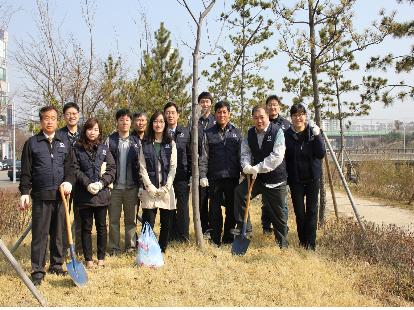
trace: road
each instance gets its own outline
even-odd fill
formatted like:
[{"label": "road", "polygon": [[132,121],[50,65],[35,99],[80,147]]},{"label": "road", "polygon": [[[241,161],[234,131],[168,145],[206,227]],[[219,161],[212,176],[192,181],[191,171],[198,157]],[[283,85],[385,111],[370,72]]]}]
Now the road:
[{"label": "road", "polygon": [[13,188],[17,189],[19,182],[20,181],[16,181],[16,183],[11,182],[7,175],[7,170],[3,170],[1,171],[0,172],[0,189],[5,188]]},{"label": "road", "polygon": [[[395,224],[395,225],[409,230],[414,232],[414,212],[384,204],[373,199],[366,199],[353,195],[357,210],[362,218],[368,221],[374,222],[380,225],[385,224],[383,225]],[[340,216],[346,216],[355,217],[354,212],[346,194],[347,193],[336,191],[335,194]],[[327,188],[327,210],[334,212],[332,200],[330,191]]]}]

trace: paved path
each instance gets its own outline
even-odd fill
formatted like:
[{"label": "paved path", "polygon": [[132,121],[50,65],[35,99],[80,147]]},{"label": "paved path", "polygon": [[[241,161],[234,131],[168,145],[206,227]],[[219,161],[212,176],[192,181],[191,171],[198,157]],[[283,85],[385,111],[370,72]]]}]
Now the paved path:
[{"label": "paved path", "polygon": [[[374,222],[380,225],[383,224],[387,225],[390,224],[394,224],[401,227],[409,229],[410,231],[414,232],[414,212],[384,204],[371,199],[360,198],[353,194],[353,196],[356,206],[358,212],[363,219]],[[355,217],[354,213],[346,193],[335,191],[338,208],[339,215]],[[328,188],[327,193],[327,210],[334,212],[332,200],[330,192]]]},{"label": "paved path", "polygon": [[16,183],[11,182],[7,175],[7,170],[3,170],[1,171],[0,172],[0,189],[5,188],[15,188],[17,189],[19,182],[20,181],[16,181]]}]

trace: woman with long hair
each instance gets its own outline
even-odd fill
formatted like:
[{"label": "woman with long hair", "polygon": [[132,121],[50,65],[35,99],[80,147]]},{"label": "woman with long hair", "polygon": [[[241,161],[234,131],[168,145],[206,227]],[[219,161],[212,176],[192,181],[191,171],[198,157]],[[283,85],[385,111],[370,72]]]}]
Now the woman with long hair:
[{"label": "woman with long hair", "polygon": [[107,242],[107,233],[106,216],[111,194],[108,187],[114,180],[116,172],[116,166],[114,160],[108,147],[102,143],[101,126],[96,118],[90,118],[85,123],[81,132],[80,138],[73,148],[74,167],[77,182],[74,197],[75,205],[79,208],[79,212],[81,220],[81,234],[82,246],[87,268],[92,268],[94,265],[92,257],[92,226],[94,218],[97,234],[97,250],[98,266],[104,266],[104,262]]},{"label": "woman with long hair", "polygon": [[326,150],[321,136],[319,127],[315,125],[310,126],[308,121],[305,107],[301,104],[293,104],[290,110],[292,125],[285,133],[285,140],[286,148],[285,157],[287,168],[288,178],[288,182],[290,189],[292,202],[296,218],[297,229],[300,245],[309,250],[315,250],[316,232],[317,227],[318,197],[320,185],[321,170],[322,172],[321,160],[325,156]]},{"label": "woman with long hair", "polygon": [[151,117],[148,126],[147,133],[143,141],[140,156],[140,172],[145,189],[141,196],[143,212],[142,217],[143,223],[148,222],[153,229],[158,208],[160,210],[160,225],[159,244],[162,252],[165,252],[168,242],[171,223],[176,207],[174,190],[172,185],[175,177],[177,164],[177,151],[175,143],[169,136],[165,117],[162,112],[156,112]]}]

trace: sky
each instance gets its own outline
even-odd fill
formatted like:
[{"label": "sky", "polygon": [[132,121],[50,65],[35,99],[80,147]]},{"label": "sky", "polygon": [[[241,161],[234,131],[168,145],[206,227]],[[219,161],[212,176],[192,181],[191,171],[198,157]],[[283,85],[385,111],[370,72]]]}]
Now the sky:
[{"label": "sky", "polygon": [[[143,14],[145,15],[150,29],[152,33],[158,29],[160,23],[164,22],[167,29],[171,30],[173,45],[179,48],[180,52],[184,59],[184,71],[189,75],[192,71],[192,51],[190,47],[194,45],[195,24],[184,7],[174,0],[121,0],[117,1],[103,0],[94,0],[94,27],[93,31],[96,53],[103,61],[110,54],[121,57],[128,66],[131,74],[135,73],[140,63],[141,57],[140,41],[144,44],[144,29]],[[86,28],[82,20],[81,7],[82,0],[49,0],[52,19],[63,35],[72,35],[85,46],[88,39]],[[29,35],[37,36],[36,21],[36,6],[34,0],[6,0],[6,2],[19,10],[13,15],[8,28],[9,38],[9,55],[13,54],[16,49],[16,41],[26,40]],[[394,0],[360,0],[357,4],[356,10],[355,28],[361,31],[371,23],[377,16],[381,8],[385,8],[389,12],[397,9],[397,20],[404,20],[411,19],[414,14],[414,7],[407,4],[400,5]],[[219,36],[221,24],[218,20],[220,13],[229,9],[231,1],[227,0],[218,0],[207,18],[202,35],[201,50],[207,52],[217,39],[220,44],[225,44],[228,40],[225,31]],[[391,121],[396,119],[406,122],[414,120],[414,100],[403,102],[399,102],[388,108],[379,103],[374,104],[369,116],[362,119]],[[287,65],[288,57],[283,54],[278,54],[275,58],[266,63],[266,69],[262,71],[263,77],[275,79],[274,93],[281,95],[285,104],[290,104],[292,95],[281,92],[282,87],[281,78],[288,74]],[[407,40],[388,39],[379,46],[369,49],[363,53],[356,55],[356,59],[362,67],[370,55],[381,55],[391,51],[398,53],[402,51],[407,52],[413,43]],[[8,73],[11,93],[15,93],[20,87],[24,77],[13,62],[9,60],[8,67]],[[198,15],[202,8],[202,0],[189,0],[188,2],[194,14]],[[215,60],[215,56],[208,56],[200,60],[200,70],[205,69]],[[206,78],[200,77],[199,91],[204,90],[208,85]],[[275,49],[278,38],[276,34],[271,41]],[[361,69],[358,73],[359,77],[368,74]],[[387,77],[396,78],[393,72],[387,72]],[[413,83],[412,75],[402,76]],[[21,104],[17,96],[16,105]],[[191,91],[190,84],[187,90]]]}]

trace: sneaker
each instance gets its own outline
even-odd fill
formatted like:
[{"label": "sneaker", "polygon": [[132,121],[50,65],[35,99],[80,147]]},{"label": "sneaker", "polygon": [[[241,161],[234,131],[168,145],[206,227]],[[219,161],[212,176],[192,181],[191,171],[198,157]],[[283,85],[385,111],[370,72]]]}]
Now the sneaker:
[{"label": "sneaker", "polygon": [[94,267],[94,265],[93,261],[86,261],[85,264],[87,269],[90,269]]},{"label": "sneaker", "polygon": [[203,234],[203,238],[206,240],[211,240],[211,233],[212,229],[207,229]]},{"label": "sneaker", "polygon": [[263,228],[263,233],[264,235],[273,234],[273,228],[269,227],[270,228]]},{"label": "sneaker", "polygon": [[97,263],[98,267],[104,267],[105,265],[105,264],[104,260],[98,260],[98,265]]},{"label": "sneaker", "polygon": [[53,274],[60,276],[64,276],[67,275],[67,271],[65,271],[61,268],[51,267],[48,269],[48,273]]}]

